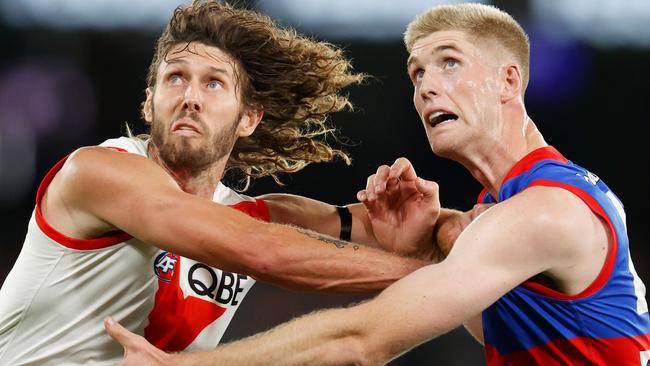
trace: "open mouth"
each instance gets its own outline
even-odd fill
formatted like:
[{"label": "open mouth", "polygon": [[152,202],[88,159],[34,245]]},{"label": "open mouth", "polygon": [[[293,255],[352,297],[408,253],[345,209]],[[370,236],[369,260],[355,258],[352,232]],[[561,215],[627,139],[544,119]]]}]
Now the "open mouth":
[{"label": "open mouth", "polygon": [[439,112],[432,113],[429,117],[429,124],[433,127],[434,127],[441,123],[446,122],[454,121],[458,119],[458,116],[452,113],[450,113],[442,111],[437,111]]},{"label": "open mouth", "polygon": [[172,133],[176,133],[184,135],[200,134],[200,130],[198,126],[192,121],[187,117],[183,117],[176,122],[172,127]]},{"label": "open mouth", "polygon": [[194,132],[198,133],[199,132],[195,128],[191,126],[181,125],[174,129],[174,131],[185,131]]}]

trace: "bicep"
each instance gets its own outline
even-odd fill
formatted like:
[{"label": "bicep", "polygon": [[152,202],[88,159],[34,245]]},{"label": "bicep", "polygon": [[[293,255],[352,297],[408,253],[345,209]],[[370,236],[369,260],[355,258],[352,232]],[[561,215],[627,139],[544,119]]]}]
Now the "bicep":
[{"label": "bicep", "polygon": [[112,151],[107,149],[95,147],[80,149],[71,156],[58,174],[61,178],[62,196],[75,209],[86,213],[106,222],[116,228],[131,233],[128,229],[144,221],[144,217],[152,214],[147,207],[155,200],[161,200],[166,196],[180,191],[174,180],[152,161],[140,156]]},{"label": "bicep", "polygon": [[[255,229],[259,222],[235,210],[183,192],[169,175],[149,159],[134,155],[115,152],[104,149],[93,148],[80,152],[71,158],[62,171],[66,185],[66,197],[76,209],[83,211],[145,242],[163,249],[233,271],[242,269],[249,246],[241,245],[246,235]],[[214,229],[215,223],[219,223],[219,230]]]}]

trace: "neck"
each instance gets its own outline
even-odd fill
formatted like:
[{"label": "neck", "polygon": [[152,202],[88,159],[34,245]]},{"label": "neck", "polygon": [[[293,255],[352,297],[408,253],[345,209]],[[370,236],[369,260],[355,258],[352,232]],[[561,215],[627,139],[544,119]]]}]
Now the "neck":
[{"label": "neck", "polygon": [[497,197],[506,176],[513,166],[529,153],[541,147],[548,146],[532,120],[526,115],[524,115],[524,121],[517,130],[505,131],[500,135],[495,138],[487,138],[486,142],[477,146],[477,149],[459,160],[483,186],[491,193],[493,197]]},{"label": "neck", "polygon": [[207,167],[199,170],[188,168],[171,168],[161,157],[158,148],[151,141],[148,146],[148,156],[165,170],[177,183],[182,190],[188,193],[212,200],[215,191],[224,173],[225,167],[227,160],[227,155]]}]

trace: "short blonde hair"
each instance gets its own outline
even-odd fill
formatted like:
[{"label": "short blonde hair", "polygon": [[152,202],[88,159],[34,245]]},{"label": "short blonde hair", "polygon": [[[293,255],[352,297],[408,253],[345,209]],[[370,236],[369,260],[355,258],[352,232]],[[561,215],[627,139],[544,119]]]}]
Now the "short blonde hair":
[{"label": "short blonde hair", "polygon": [[516,20],[508,14],[493,6],[473,3],[464,4],[435,6],[417,16],[408,26],[404,36],[404,41],[408,52],[410,53],[415,42],[435,32],[452,30],[465,32],[472,37],[496,41],[500,45],[510,52],[522,69],[522,95],[526,88],[529,80],[530,44],[528,36]]}]

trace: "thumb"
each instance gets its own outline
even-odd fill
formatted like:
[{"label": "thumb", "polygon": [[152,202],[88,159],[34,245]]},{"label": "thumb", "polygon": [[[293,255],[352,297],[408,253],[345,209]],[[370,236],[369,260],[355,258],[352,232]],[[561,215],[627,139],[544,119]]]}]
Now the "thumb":
[{"label": "thumb", "polygon": [[111,338],[126,348],[127,344],[136,336],[130,332],[120,324],[112,319],[111,317],[106,317],[104,320],[104,326],[107,332]]}]

